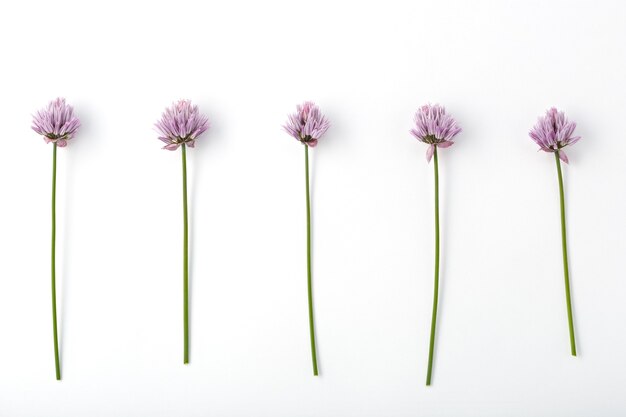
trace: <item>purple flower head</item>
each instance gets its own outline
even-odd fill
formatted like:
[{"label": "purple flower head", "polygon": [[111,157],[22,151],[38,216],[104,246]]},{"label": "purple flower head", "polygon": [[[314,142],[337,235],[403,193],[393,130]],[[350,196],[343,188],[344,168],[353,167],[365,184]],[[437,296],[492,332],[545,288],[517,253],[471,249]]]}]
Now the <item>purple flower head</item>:
[{"label": "purple flower head", "polygon": [[167,108],[162,115],[161,119],[154,124],[160,135],[158,139],[162,141],[166,144],[162,149],[172,150],[176,150],[181,144],[185,144],[190,147],[194,147],[196,139],[210,127],[208,119],[205,115],[200,114],[197,106],[191,104],[190,100],[180,100],[177,102],[173,103],[171,107]]},{"label": "purple flower head", "polygon": [[575,143],[582,138],[579,136],[572,136],[576,127],[576,123],[568,120],[563,112],[560,112],[554,107],[546,111],[545,116],[539,118],[536,124],[529,133],[532,140],[540,146],[540,150],[547,152],[557,152],[559,157],[563,162],[568,163],[568,159],[566,155],[561,149],[567,146]]},{"label": "purple flower head", "polygon": [[445,108],[437,104],[433,105],[429,104],[421,107],[416,113],[414,119],[416,127],[410,131],[414,137],[423,142],[430,145],[427,151],[426,156],[427,161],[430,161],[434,153],[436,147],[445,148],[449,147],[454,143],[452,140],[461,130],[454,119],[450,115],[446,114]]},{"label": "purple flower head", "polygon": [[80,125],[80,121],[74,114],[72,106],[67,105],[64,98],[57,98],[49,103],[47,107],[39,111],[33,116],[32,129],[43,137],[46,143],[55,143],[60,147],[65,147],[68,141],[73,138]]},{"label": "purple flower head", "polygon": [[329,121],[322,114],[318,106],[311,102],[305,102],[301,105],[297,105],[296,113],[289,115],[287,123],[282,127],[286,132],[307,146],[316,147],[318,140],[326,131],[330,125]]}]

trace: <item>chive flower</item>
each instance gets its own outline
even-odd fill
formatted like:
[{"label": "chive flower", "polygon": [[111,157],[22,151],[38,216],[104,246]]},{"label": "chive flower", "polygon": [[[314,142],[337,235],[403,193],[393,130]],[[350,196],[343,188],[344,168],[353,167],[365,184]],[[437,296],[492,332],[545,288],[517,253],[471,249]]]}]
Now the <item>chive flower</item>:
[{"label": "chive flower", "polygon": [[46,143],[53,143],[59,147],[65,147],[70,139],[72,139],[80,126],[80,121],[74,114],[72,106],[68,105],[64,98],[57,98],[49,103],[48,106],[40,110],[33,116],[32,129],[43,137]]},{"label": "chive flower", "polygon": [[452,140],[457,134],[461,132],[461,128],[457,126],[456,122],[450,115],[446,113],[445,108],[437,104],[433,105],[428,104],[421,107],[416,113],[414,117],[415,127],[409,132],[418,140],[429,145],[426,154],[426,158],[429,163],[437,148],[447,148],[455,144]]},{"label": "chive flower", "polygon": [[180,100],[164,111],[160,120],[156,122],[155,126],[160,135],[158,139],[167,144],[162,148],[173,151],[181,147],[182,166],[183,210],[183,316],[184,338],[184,364],[189,363],[189,306],[188,301],[189,297],[188,260],[188,219],[186,151],[187,146],[193,148],[197,138],[209,128],[208,118],[200,113],[197,106],[191,104],[190,100]]},{"label": "chive flower", "polygon": [[461,131],[455,120],[446,112],[445,108],[437,104],[433,105],[428,104],[419,108],[414,117],[415,127],[409,131],[418,140],[429,145],[426,156],[428,162],[434,157],[435,237],[434,291],[428,362],[426,385],[431,385],[435,340],[437,311],[438,307],[439,277],[440,240],[439,223],[439,190],[438,167],[438,148],[448,148],[454,143],[452,139]]},{"label": "chive flower", "polygon": [[322,114],[318,106],[311,102],[307,101],[301,105],[297,105],[296,112],[288,116],[288,121],[283,127],[286,132],[307,146],[314,147],[316,146],[319,138],[326,132],[330,125],[329,121]]},{"label": "chive flower", "polygon": [[574,131],[576,127],[576,123],[567,119],[564,113],[559,111],[553,107],[546,111],[545,115],[539,118],[536,124],[529,133],[532,140],[539,146],[541,151],[553,153],[555,157],[559,189],[560,205],[561,227],[562,255],[564,274],[565,292],[571,355],[576,357],[576,348],[571,299],[570,290],[569,269],[567,248],[565,208],[564,190],[561,165],[561,161],[569,163],[568,158],[563,150],[567,146],[572,145],[580,140],[581,136],[574,136]]},{"label": "chive flower", "polygon": [[188,100],[179,100],[170,107],[165,109],[161,119],[154,124],[161,135],[157,138],[167,144],[162,148],[172,151],[178,149],[183,144],[192,148],[195,146],[195,140],[210,127],[207,117],[199,112],[198,107],[194,105]]},{"label": "chive flower", "polygon": [[307,101],[301,105],[297,105],[296,112],[288,116],[287,123],[282,127],[285,131],[299,141],[304,145],[305,163],[306,220],[307,239],[306,243],[307,263],[307,278],[308,300],[309,326],[310,340],[313,370],[314,377],[318,375],[317,355],[316,350],[314,318],[312,287],[312,279],[311,266],[312,262],[311,253],[311,224],[310,203],[309,180],[309,164],[308,153],[309,147],[315,147],[320,137],[326,132],[330,125],[329,121],[322,114],[319,108],[312,102]]},{"label": "chive flower", "polygon": [[53,143],[52,170],[51,232],[51,273],[53,337],[56,379],[60,381],[61,377],[58,342],[57,319],[56,292],[56,171],[57,147],[65,147],[70,139],[72,139],[80,126],[80,121],[74,114],[72,106],[68,105],[64,98],[57,98],[49,103],[48,106],[38,111],[33,116],[32,129],[43,137],[46,143]]},{"label": "chive flower", "polygon": [[568,120],[563,112],[560,112],[554,107],[546,111],[545,116],[539,118],[536,124],[528,134],[537,145],[539,145],[541,151],[554,153],[565,163],[569,162],[568,158],[562,149],[579,141],[581,136],[572,136],[576,127],[576,123]]}]

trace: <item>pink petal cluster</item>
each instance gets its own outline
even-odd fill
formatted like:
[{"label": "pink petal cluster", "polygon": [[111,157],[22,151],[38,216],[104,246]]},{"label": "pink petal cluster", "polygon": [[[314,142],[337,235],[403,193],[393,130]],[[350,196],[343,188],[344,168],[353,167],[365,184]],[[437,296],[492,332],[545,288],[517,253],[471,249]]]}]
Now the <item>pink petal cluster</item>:
[{"label": "pink petal cluster", "polygon": [[547,152],[557,152],[559,157],[563,162],[568,163],[568,159],[566,155],[561,149],[567,146],[575,143],[582,138],[579,136],[572,136],[576,127],[576,123],[568,120],[563,112],[560,112],[554,107],[546,111],[545,116],[539,118],[536,124],[529,133],[532,140],[540,146],[540,150]]},{"label": "pink petal cluster", "polygon": [[326,131],[330,125],[329,121],[322,114],[318,106],[313,103],[307,101],[301,105],[297,105],[295,113],[288,116],[288,122],[282,127],[286,132],[304,144],[311,147],[315,147],[319,139]]},{"label": "pink petal cluster", "polygon": [[430,161],[434,153],[436,147],[445,148],[449,147],[454,143],[452,140],[461,130],[454,118],[447,114],[444,107],[437,104],[433,105],[429,104],[421,107],[416,113],[414,118],[415,126],[410,132],[414,137],[423,142],[430,145],[427,151],[426,156],[427,161]]},{"label": "pink petal cluster", "polygon": [[158,139],[162,141],[166,144],[162,149],[175,150],[183,143],[190,147],[194,147],[196,139],[210,127],[208,119],[205,115],[200,114],[197,106],[191,104],[190,100],[180,100],[177,102],[173,103],[171,107],[167,108],[162,115],[161,120],[157,121],[155,126],[160,135]]},{"label": "pink petal cluster", "polygon": [[46,143],[55,143],[60,147],[65,147],[68,141],[73,138],[80,125],[80,121],[74,114],[73,107],[65,103],[65,98],[57,98],[49,103],[47,107],[39,111],[33,116],[32,129],[43,137]]}]

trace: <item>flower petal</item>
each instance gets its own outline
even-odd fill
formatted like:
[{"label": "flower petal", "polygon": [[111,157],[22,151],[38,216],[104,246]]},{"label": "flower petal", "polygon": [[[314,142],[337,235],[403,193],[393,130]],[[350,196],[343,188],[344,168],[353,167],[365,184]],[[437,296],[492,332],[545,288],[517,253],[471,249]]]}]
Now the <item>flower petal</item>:
[{"label": "flower petal", "polygon": [[558,155],[561,160],[565,163],[567,164],[569,163],[567,155],[561,150],[562,151],[558,151]]},{"label": "flower petal", "polygon": [[577,137],[573,137],[569,139],[568,144],[568,145],[572,145],[579,141],[582,138],[579,136],[575,136]]},{"label": "flower petal", "polygon": [[435,149],[435,147],[434,145],[430,145],[427,150],[426,155],[427,162],[430,162],[434,153]]},{"label": "flower petal", "polygon": [[164,149],[172,151],[176,150],[179,146],[179,145],[180,144],[172,143],[163,147],[162,149]]}]

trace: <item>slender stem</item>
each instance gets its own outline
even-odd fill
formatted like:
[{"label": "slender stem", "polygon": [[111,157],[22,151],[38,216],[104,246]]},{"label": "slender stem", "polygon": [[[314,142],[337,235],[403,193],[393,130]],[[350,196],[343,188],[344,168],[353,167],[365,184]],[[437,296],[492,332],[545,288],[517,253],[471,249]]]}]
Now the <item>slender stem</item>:
[{"label": "slender stem", "polygon": [[432,315],[429,349],[428,365],[426,385],[431,385],[432,370],[434,351],[436,323],[438,303],[439,281],[439,247],[440,243],[439,226],[439,191],[438,168],[438,160],[437,149],[435,146],[433,157],[434,155],[434,163],[435,205],[435,265],[434,288],[433,306]]},{"label": "slender stem", "polygon": [[314,377],[318,375],[315,335],[314,324],[313,302],[312,287],[311,260],[311,237],[310,214],[309,173],[308,147],[305,143],[304,147],[305,149],[305,166],[306,188],[306,201],[307,223],[307,276],[308,298],[308,305],[311,349],[313,368]]},{"label": "slender stem", "polygon": [[182,163],[183,197],[183,216],[184,220],[183,225],[184,229],[183,254],[184,261],[183,268],[183,273],[184,313],[184,364],[189,363],[189,318],[188,295],[189,291],[188,270],[188,220],[187,197],[187,181],[186,158],[186,146],[183,142],[181,146],[182,150]]},{"label": "slender stem", "polygon": [[52,198],[51,213],[52,217],[51,238],[51,278],[52,300],[53,337],[54,341],[55,368],[56,374],[56,380],[61,380],[57,329],[56,296],[56,274],[55,257],[56,235],[56,166],[57,144],[53,142],[53,157],[52,180]]},{"label": "slender stem", "polygon": [[562,248],[566,299],[569,333],[570,339],[571,355],[576,357],[576,349],[571,300],[570,291],[569,274],[567,248],[565,211],[564,190],[559,152],[554,152],[557,167],[559,187],[560,203],[561,225]]}]

